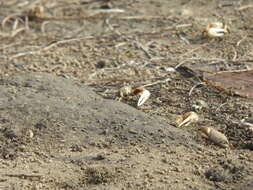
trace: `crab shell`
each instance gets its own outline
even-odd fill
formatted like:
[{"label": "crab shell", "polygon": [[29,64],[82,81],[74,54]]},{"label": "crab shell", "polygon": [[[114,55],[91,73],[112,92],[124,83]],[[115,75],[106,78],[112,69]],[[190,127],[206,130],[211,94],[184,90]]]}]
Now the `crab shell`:
[{"label": "crab shell", "polygon": [[120,97],[124,97],[130,95],[132,92],[132,87],[130,86],[125,86],[121,88],[120,89],[119,91]]},{"label": "crab shell", "polygon": [[229,142],[226,136],[220,132],[212,128],[208,127],[202,127],[200,128],[201,134],[202,136],[208,139],[214,143],[224,148],[228,148],[229,146]]},{"label": "crab shell", "polygon": [[40,6],[35,6],[37,7],[33,7],[30,11],[29,9],[28,15],[33,18],[39,18],[43,16],[44,12],[44,7]]}]

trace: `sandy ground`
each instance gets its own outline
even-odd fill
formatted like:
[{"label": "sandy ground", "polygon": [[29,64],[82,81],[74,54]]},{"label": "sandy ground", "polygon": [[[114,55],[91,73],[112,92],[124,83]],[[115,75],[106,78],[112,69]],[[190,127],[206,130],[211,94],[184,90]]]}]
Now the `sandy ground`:
[{"label": "sandy ground", "polygon": [[[253,190],[253,132],[246,126],[239,122],[243,119],[253,117],[253,100],[226,94],[207,85],[199,85],[193,89],[200,81],[195,78],[184,75],[180,72],[171,72],[171,68],[179,64],[195,70],[210,72],[252,69],[252,23],[253,15],[251,1],[218,0],[172,1],[159,0],[153,1],[149,0],[111,1],[109,5],[98,1],[65,0],[51,1],[44,0],[38,1],[9,0],[0,2],[0,18],[2,25],[0,32],[1,43],[0,48],[0,83],[1,87],[0,124],[0,189],[59,189],[63,190],[106,189],[154,189],[197,190],[208,189]],[[119,100],[119,89],[127,84],[136,87],[145,85],[152,95],[144,105],[136,107],[138,97],[130,97]],[[212,127],[226,135],[231,145],[231,149],[224,149],[199,136],[198,129],[203,126]],[[230,33],[223,38],[212,40],[203,37],[202,32],[206,25],[215,21],[225,22],[230,28]],[[200,117],[200,121],[187,127],[177,128],[174,124],[175,118],[189,111],[195,111]],[[34,7],[43,7],[43,11],[34,11]],[[106,6],[111,9],[100,9]]]}]

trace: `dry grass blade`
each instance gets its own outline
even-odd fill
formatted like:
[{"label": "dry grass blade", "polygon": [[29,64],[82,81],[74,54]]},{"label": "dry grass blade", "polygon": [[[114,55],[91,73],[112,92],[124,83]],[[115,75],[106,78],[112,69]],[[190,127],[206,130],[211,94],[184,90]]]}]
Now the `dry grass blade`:
[{"label": "dry grass blade", "polygon": [[11,19],[16,18],[22,16],[22,14],[13,14],[11,15],[10,15],[4,18],[1,23],[3,29],[4,28],[5,28],[6,23],[10,21]]},{"label": "dry grass blade", "polygon": [[237,10],[241,11],[249,8],[253,7],[253,4],[248,4],[250,5],[245,5],[238,8]]}]

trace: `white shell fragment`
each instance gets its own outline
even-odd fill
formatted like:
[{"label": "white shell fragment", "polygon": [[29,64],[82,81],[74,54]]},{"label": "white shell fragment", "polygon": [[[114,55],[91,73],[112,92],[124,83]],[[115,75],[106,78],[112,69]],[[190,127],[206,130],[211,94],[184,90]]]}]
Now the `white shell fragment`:
[{"label": "white shell fragment", "polygon": [[199,116],[194,112],[188,112],[186,113],[182,116],[178,117],[175,122],[177,126],[177,127],[186,126],[191,125],[189,124],[198,122],[199,118]]},{"label": "white shell fragment", "polygon": [[202,136],[208,139],[217,145],[218,145],[224,148],[228,148],[229,146],[229,142],[226,136],[220,132],[210,127],[201,127],[200,130]]},{"label": "white shell fragment", "polygon": [[133,90],[132,93],[134,95],[140,95],[140,97],[138,101],[137,106],[141,106],[142,105],[147,101],[151,94],[149,91],[144,88],[137,88]]},{"label": "white shell fragment", "polygon": [[208,37],[213,38],[217,38],[222,37],[226,34],[229,33],[229,29],[228,26],[220,22],[216,22],[214,23],[208,24],[205,30],[204,31],[204,35],[205,33]]}]

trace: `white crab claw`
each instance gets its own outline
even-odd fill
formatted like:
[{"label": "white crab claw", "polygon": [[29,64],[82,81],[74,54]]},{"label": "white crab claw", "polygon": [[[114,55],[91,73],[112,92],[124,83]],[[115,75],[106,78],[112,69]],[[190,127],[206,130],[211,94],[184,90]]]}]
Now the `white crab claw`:
[{"label": "white crab claw", "polygon": [[184,125],[185,126],[187,126],[191,124],[191,123],[195,123],[199,120],[199,116],[194,112],[189,112],[185,113],[182,117],[181,115],[180,117],[176,119],[176,123],[178,127],[180,127]]},{"label": "white crab claw", "polygon": [[138,88],[136,88],[132,90],[132,94],[135,95],[140,95],[140,97],[138,101],[137,106],[140,106],[144,104],[150,96],[151,94],[149,91],[142,87]]},{"label": "white crab claw", "polygon": [[208,32],[208,36],[211,37],[220,37],[224,36],[227,32],[227,30],[222,28],[209,28],[207,34]]},{"label": "white crab claw", "polygon": [[208,24],[205,30],[204,31],[204,35],[205,33],[208,37],[213,38],[217,38],[222,37],[227,33],[229,33],[229,27],[223,23],[221,22],[216,22],[214,23]]},{"label": "white crab claw", "polygon": [[148,90],[144,89],[140,94],[140,97],[138,101],[137,106],[140,106],[144,104],[150,96],[151,94]]}]

